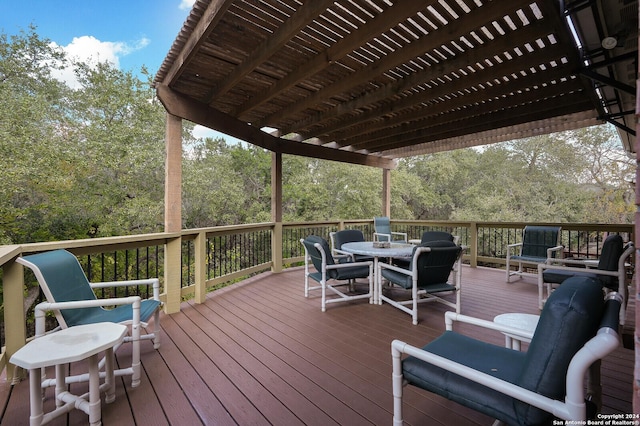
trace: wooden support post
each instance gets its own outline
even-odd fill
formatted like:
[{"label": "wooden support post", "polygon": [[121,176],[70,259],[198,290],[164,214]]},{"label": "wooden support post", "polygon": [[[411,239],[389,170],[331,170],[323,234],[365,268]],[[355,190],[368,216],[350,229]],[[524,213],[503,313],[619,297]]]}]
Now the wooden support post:
[{"label": "wooden support post", "polygon": [[470,258],[470,267],[478,267],[478,227],[476,222],[470,222],[470,237],[469,244],[470,254],[469,252]]},{"label": "wooden support post", "polygon": [[282,252],[283,240],[282,207],[282,153],[272,152],[271,177],[271,213],[272,221],[275,224],[272,233],[272,272],[281,272],[283,260]]},{"label": "wooden support post", "polygon": [[[165,232],[180,232],[182,227],[181,218],[182,154],[182,122],[181,118],[166,113],[166,126],[165,141],[166,149],[165,194]],[[181,237],[169,241],[165,246],[164,290],[167,298],[164,308],[166,313],[174,313],[180,311],[181,291]]]},{"label": "wooden support post", "polygon": [[21,378],[16,375],[18,370],[11,364],[8,361],[13,354],[25,344],[26,340],[26,323],[24,301],[24,271],[23,266],[15,262],[7,262],[3,268],[3,280],[4,314],[4,324],[9,326],[5,327],[5,352],[7,372],[7,379],[13,384],[17,383]]},{"label": "wooden support post", "polygon": [[382,216],[390,217],[391,189],[391,169],[382,169],[383,174],[382,185]]}]

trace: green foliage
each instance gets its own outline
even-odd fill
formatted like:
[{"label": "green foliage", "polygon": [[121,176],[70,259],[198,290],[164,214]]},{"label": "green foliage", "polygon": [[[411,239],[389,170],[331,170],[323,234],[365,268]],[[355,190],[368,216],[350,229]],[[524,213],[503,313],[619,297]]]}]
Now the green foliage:
[{"label": "green foliage", "polygon": [[[105,63],[94,66],[70,61],[32,28],[12,37],[0,33],[0,147],[2,158],[0,196],[0,244],[163,231],[164,191],[164,149],[165,113],[151,85],[151,74],[141,69],[142,80],[132,73],[118,70]],[[571,132],[536,137],[477,149],[466,149],[401,159],[398,168],[391,172],[391,217],[398,219],[589,222],[626,223],[633,221],[635,162],[622,152],[613,127],[601,126]],[[197,139],[192,136],[193,123],[183,123],[183,227],[190,228],[269,221],[271,217],[271,153],[251,145],[227,143],[224,139]],[[283,215],[286,222],[370,218],[381,213],[382,171],[374,168],[287,155],[283,157]],[[78,84],[72,88],[53,77],[55,71],[73,64]]]}]

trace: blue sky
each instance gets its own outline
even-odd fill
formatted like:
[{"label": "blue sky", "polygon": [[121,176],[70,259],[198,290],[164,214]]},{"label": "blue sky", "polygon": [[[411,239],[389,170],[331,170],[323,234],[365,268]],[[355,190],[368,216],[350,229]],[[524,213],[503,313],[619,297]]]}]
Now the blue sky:
[{"label": "blue sky", "polygon": [[[121,70],[138,74],[142,66],[146,66],[151,74],[155,75],[188,15],[195,0],[0,0],[0,31],[8,35],[16,34],[34,24],[39,37],[48,39],[65,50],[69,55],[90,63],[93,60],[108,61]],[[198,126],[194,134],[199,137],[220,135]],[[73,86],[71,72],[60,77]],[[234,139],[222,134],[229,143]]]}]

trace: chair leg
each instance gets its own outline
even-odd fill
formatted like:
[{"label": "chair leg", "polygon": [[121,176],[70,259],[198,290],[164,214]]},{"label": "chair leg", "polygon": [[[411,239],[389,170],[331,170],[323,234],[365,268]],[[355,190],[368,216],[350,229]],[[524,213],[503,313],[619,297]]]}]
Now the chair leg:
[{"label": "chair leg", "polygon": [[326,282],[324,279],[321,284],[321,311],[324,312],[326,311]]},{"label": "chair leg", "polygon": [[154,314],[154,327],[153,331],[154,335],[153,342],[154,349],[159,349],[160,347],[160,309],[157,309],[155,313]]},{"label": "chair leg", "polygon": [[132,388],[139,386],[141,374],[140,351],[140,336],[141,332],[140,327],[141,327],[140,320],[140,305],[138,303],[133,305],[133,319],[131,327],[132,347]]},{"label": "chair leg", "polygon": [[510,262],[509,257],[507,254],[506,263],[506,282],[509,283],[510,281]]},{"label": "chair leg", "polygon": [[412,321],[413,325],[417,325],[418,323],[418,293],[416,284],[414,281],[412,289]]},{"label": "chair leg", "polygon": [[538,289],[539,309],[541,310],[543,309],[544,301],[544,287],[545,287],[541,273],[539,273],[538,276]]},{"label": "chair leg", "polygon": [[587,394],[591,396],[591,400],[596,406],[599,413],[602,407],[602,396],[601,373],[601,360],[597,360],[590,366],[587,375],[587,388],[586,390]]},{"label": "chair leg", "polygon": [[402,413],[403,383],[401,355],[400,351],[393,345],[397,342],[393,342],[392,345],[392,388],[394,405],[393,422],[393,426],[403,426]]}]

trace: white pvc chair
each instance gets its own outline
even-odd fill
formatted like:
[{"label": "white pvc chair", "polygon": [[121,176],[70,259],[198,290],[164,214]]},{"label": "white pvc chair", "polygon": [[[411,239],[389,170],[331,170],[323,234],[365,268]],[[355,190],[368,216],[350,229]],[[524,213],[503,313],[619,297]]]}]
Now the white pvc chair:
[{"label": "white pvc chair", "polygon": [[[116,370],[115,375],[132,375],[132,388],[140,384],[140,340],[153,339],[154,348],[159,348],[160,342],[159,312],[161,305],[159,294],[159,282],[157,278],[149,279],[94,283],[89,282],[76,257],[66,250],[55,250],[17,258],[16,261],[32,270],[47,300],[35,307],[36,325],[36,338],[46,333],[45,316],[46,311],[53,311],[60,327],[64,329],[78,325],[105,322],[121,323],[130,326],[130,335],[123,340],[133,342],[131,367]],[[153,285],[153,299],[143,300],[138,296],[120,298],[98,299],[92,289],[130,285]],[[141,335],[141,327],[147,328],[147,321],[153,316],[154,330],[150,334]],[[68,383],[88,380],[88,375],[67,378]],[[55,386],[55,380],[43,381],[43,386]],[[104,309],[105,306],[109,307],[116,306],[112,309]]]}]

